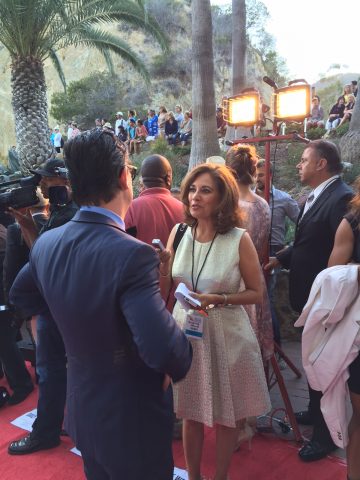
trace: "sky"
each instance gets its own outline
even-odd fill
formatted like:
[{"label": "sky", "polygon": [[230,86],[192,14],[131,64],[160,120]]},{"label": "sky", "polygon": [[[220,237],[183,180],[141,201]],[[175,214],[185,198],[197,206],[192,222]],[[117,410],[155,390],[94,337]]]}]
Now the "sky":
[{"label": "sky", "polygon": [[[310,83],[314,83],[324,76],[339,73],[360,73],[360,56],[357,51],[359,43],[359,35],[356,25],[360,15],[360,0],[346,0],[346,14],[339,3],[334,1],[322,0],[262,0],[266,6],[271,17],[267,25],[267,30],[276,38],[277,53],[285,59],[290,73],[288,78],[304,78]],[[212,5],[231,5],[231,0],[211,0]],[[329,69],[334,64],[341,64],[341,69]]]}]

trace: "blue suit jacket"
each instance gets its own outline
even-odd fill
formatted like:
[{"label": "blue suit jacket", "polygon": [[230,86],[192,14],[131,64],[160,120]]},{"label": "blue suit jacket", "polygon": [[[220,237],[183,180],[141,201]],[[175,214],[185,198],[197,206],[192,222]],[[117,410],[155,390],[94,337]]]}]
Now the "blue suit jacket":
[{"label": "blue suit jacket", "polygon": [[172,479],[171,433],[173,420],[171,390],[165,393],[161,390],[165,372],[175,381],[182,379],[190,368],[192,353],[189,342],[166,309],[160,294],[158,282],[158,258],[153,248],[127,235],[109,217],[93,212],[81,211],[66,225],[45,233],[37,240],[31,252],[30,261],[19,274],[10,293],[10,300],[27,315],[44,313],[49,309],[63,337],[68,358],[67,429],[84,456],[96,458],[98,463],[106,465],[119,478],[139,480],[146,470],[149,479]]}]

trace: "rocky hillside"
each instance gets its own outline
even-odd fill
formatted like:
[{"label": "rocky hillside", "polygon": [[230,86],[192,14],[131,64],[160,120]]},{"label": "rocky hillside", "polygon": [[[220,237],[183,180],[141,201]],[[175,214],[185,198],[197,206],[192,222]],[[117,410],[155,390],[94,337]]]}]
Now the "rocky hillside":
[{"label": "rocky hillside", "polygon": [[[182,85],[181,98],[175,94],[180,92],[175,87],[178,75],[176,71],[172,72],[175,80],[170,77],[158,78],[153,77],[151,85],[145,86],[143,80],[131,67],[119,60],[114,60],[115,68],[117,74],[129,84],[129,90],[147,91],[147,97],[146,102],[157,108],[163,104],[173,109],[176,103],[182,103],[186,109],[191,107],[191,84]],[[2,125],[0,129],[0,157],[6,156],[9,147],[15,144],[15,133],[11,102],[10,67],[10,58],[4,48],[0,52],[0,113],[2,120]],[[67,83],[87,76],[95,71],[106,71],[106,66],[102,58],[97,52],[81,47],[69,48],[61,52],[61,56]],[[141,55],[149,60],[160,54],[152,42],[148,42],[140,32],[131,32],[125,34],[129,42]],[[260,57],[253,51],[249,53],[248,63],[249,85],[259,85],[262,77],[265,73]],[[45,72],[48,89],[48,100],[50,106],[50,99],[53,92],[62,90],[62,86],[50,61],[45,63]],[[223,92],[223,82],[216,82],[217,99],[220,103]],[[54,124],[55,120],[50,118],[50,127]],[[269,97],[269,93],[264,90],[265,97]],[[120,106],[114,106],[115,111]],[[190,43],[186,46],[190,48]]]}]

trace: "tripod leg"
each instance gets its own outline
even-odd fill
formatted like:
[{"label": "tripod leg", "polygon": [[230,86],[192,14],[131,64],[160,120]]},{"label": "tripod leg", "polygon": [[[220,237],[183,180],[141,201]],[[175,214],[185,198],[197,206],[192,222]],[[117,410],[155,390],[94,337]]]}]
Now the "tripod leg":
[{"label": "tripod leg", "polygon": [[280,392],[284,402],[287,415],[288,415],[290,424],[293,430],[296,442],[302,442],[303,439],[296,421],[294,413],[284,380],[277,362],[275,355],[273,355],[270,360],[273,369],[279,386]]},{"label": "tripod leg", "polygon": [[290,369],[294,372],[298,379],[302,377],[302,374],[298,369],[292,362],[289,358],[279,346],[275,341],[274,343],[274,348],[275,352],[279,354],[279,355],[286,363]]}]

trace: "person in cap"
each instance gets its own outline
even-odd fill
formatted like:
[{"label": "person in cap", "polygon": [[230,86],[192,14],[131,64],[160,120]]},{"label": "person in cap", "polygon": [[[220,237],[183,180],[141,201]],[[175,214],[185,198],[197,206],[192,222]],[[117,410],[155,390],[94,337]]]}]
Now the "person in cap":
[{"label": "person in cap", "polygon": [[119,127],[122,126],[126,131],[127,127],[127,122],[123,117],[123,112],[120,111],[116,113],[115,132],[116,135],[118,136],[120,132]]},{"label": "person in cap", "polygon": [[[0,361],[3,365],[7,381],[13,392],[6,402],[10,405],[17,405],[26,399],[33,390],[33,385],[31,377],[17,343],[19,332],[23,319],[16,318],[11,310],[7,310],[2,312],[0,320]],[[0,300],[2,304],[8,304],[8,297],[10,289],[18,273],[24,265],[28,262],[29,254],[29,248],[24,241],[19,224],[16,222],[8,225],[7,229],[0,225],[0,266],[3,270],[3,276],[0,280]],[[43,196],[38,188],[37,195],[39,199],[39,203],[30,207],[31,213],[36,224],[41,227],[47,220],[47,212],[48,202]],[[6,246],[4,243],[4,231],[6,238]]]},{"label": "person in cap", "polygon": [[[30,454],[39,450],[49,449],[59,445],[64,413],[66,393],[66,359],[65,350],[62,338],[51,314],[47,311],[37,317],[37,334],[36,367],[39,380],[39,393],[37,409],[37,418],[34,422],[32,432],[18,440],[11,442],[8,448],[8,453],[14,455]],[[44,197],[50,199],[50,211],[49,218],[39,231],[30,212],[23,213],[17,210],[9,209],[19,223],[23,237],[30,248],[37,238],[47,231],[67,223],[75,215],[77,208],[71,199],[71,192],[68,180],[64,172],[65,166],[63,159],[51,158],[41,167],[30,172],[41,176],[40,185],[41,191]]]}]

